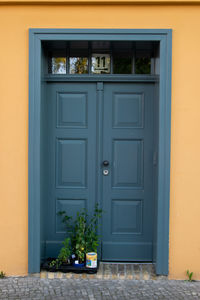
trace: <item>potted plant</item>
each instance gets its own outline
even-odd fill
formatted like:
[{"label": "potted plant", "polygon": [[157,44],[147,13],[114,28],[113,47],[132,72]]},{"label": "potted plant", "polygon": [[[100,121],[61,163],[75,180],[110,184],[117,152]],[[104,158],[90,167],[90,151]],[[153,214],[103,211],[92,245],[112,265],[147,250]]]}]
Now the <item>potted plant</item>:
[{"label": "potted plant", "polygon": [[61,265],[65,265],[70,264],[71,247],[70,242],[70,238],[68,237],[62,242],[63,246],[60,250],[59,254],[57,259],[51,261],[49,265],[51,267],[49,268],[54,268],[58,269]]},{"label": "potted plant", "polygon": [[102,210],[98,206],[96,203],[93,214],[90,218],[85,209],[77,213],[75,221],[72,217],[67,215],[65,211],[58,212],[58,215],[62,217],[62,221],[65,225],[66,233],[68,237],[63,241],[63,245],[57,258],[51,261],[49,265],[52,270],[58,269],[62,269],[63,266],[71,263],[70,258],[74,257],[73,260],[73,265],[76,267],[84,267],[86,258],[86,253],[91,252],[97,252],[97,248],[99,244],[98,227],[98,221],[102,214]]},{"label": "potted plant", "polygon": [[85,235],[87,226],[86,225],[86,215],[85,211],[80,212],[82,213],[77,212],[77,217],[75,221],[74,227],[74,231],[72,233],[71,237],[72,247],[73,251],[76,256],[76,261],[75,259],[74,265],[79,267],[84,266],[85,258],[85,252],[86,246]]},{"label": "potted plant", "polygon": [[[102,214],[102,208],[101,210],[98,206],[98,204],[96,204],[94,210],[93,216],[90,219],[86,227],[85,238],[86,249],[85,249],[87,254],[89,252],[93,252],[97,253],[97,249],[99,244],[99,240],[100,236],[98,234],[98,227],[99,219],[101,218]],[[89,217],[87,216],[86,216],[87,218]]]},{"label": "potted plant", "polygon": [[[91,252],[96,252],[97,254],[97,248],[99,244],[98,227],[98,221],[102,214],[102,210],[98,208],[98,204],[96,204],[94,209],[94,213],[90,219],[85,209],[81,212],[77,212],[77,216],[73,226],[70,228],[75,228],[72,232],[71,238],[72,244],[72,248],[75,254],[78,261],[75,265],[79,266],[83,266],[85,262],[86,254],[86,253]],[[68,221],[71,220],[69,216],[66,216],[68,217],[64,219]]]}]

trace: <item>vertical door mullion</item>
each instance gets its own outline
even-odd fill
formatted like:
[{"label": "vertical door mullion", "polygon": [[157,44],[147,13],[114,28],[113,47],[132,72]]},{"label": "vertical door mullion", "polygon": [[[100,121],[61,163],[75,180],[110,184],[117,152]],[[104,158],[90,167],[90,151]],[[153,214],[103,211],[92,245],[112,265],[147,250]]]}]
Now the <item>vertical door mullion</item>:
[{"label": "vertical door mullion", "polygon": [[[103,187],[102,182],[102,170],[103,150],[103,103],[104,95],[103,86],[103,82],[97,82],[96,85],[96,90],[97,96],[96,94],[97,102],[96,118],[97,134],[97,139],[96,137],[97,145],[96,143],[97,158],[96,169],[97,167],[96,174],[97,178],[96,179],[97,184],[96,187],[96,201],[102,209],[102,206]],[[101,242],[98,251],[98,258],[101,259],[102,255],[102,247]],[[98,233],[101,237],[102,235],[102,226],[98,226]],[[101,220],[100,219],[100,224],[102,224]]]}]

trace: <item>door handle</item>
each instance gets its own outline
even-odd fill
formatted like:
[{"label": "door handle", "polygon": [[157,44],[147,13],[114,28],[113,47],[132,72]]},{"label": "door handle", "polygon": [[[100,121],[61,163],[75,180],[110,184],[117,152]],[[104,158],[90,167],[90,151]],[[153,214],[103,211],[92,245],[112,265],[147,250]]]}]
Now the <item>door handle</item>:
[{"label": "door handle", "polygon": [[108,167],[109,165],[109,161],[105,160],[104,160],[102,164],[103,164],[104,167]]}]

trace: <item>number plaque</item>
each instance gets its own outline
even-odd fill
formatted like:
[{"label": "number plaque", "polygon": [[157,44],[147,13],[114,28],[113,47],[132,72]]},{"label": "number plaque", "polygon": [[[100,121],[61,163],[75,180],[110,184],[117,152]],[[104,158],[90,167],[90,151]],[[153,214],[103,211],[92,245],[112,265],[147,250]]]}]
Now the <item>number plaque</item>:
[{"label": "number plaque", "polygon": [[110,55],[108,54],[92,54],[92,73],[99,74],[109,74],[110,72]]}]

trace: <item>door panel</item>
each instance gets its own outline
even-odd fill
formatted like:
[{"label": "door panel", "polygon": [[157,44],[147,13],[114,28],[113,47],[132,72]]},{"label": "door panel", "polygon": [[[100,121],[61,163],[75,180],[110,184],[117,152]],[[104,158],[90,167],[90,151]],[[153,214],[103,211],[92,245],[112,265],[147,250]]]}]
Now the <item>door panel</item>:
[{"label": "door panel", "polygon": [[81,188],[81,187],[85,188],[86,186],[87,166],[86,168],[87,160],[86,140],[75,140],[63,139],[58,138],[56,142],[57,143],[56,164],[56,172],[57,176],[56,177],[57,183],[56,187],[59,188]]},{"label": "door panel", "polygon": [[87,98],[87,92],[73,93],[67,93],[59,92],[57,96],[57,127],[70,128],[86,128],[87,126],[87,111],[88,107]]},{"label": "door panel", "polygon": [[90,213],[94,206],[95,198],[96,176],[96,83],[89,84],[73,83],[52,83],[48,85],[47,101],[48,117],[48,162],[47,190],[46,197],[47,209],[46,232],[47,237],[46,242],[46,256],[53,256],[57,255],[62,241],[65,236],[64,228],[60,218],[57,213],[64,210],[70,215],[75,216],[77,212],[84,208]]},{"label": "door panel", "polygon": [[103,177],[103,207],[104,213],[103,217],[102,260],[135,261],[152,261],[153,209],[153,110],[153,85],[149,84],[104,84],[104,107],[103,140],[103,160],[108,160],[110,163],[108,167],[109,174]]},{"label": "door panel", "polygon": [[113,180],[112,186],[113,188],[118,187],[125,187],[123,188],[133,187],[142,188],[143,184],[143,141],[139,140],[119,140],[115,139],[113,142],[112,157],[114,164],[111,175]]},{"label": "door panel", "polygon": [[117,93],[117,92],[113,94],[113,128],[143,128],[144,110],[144,99],[143,94],[137,93]]}]

